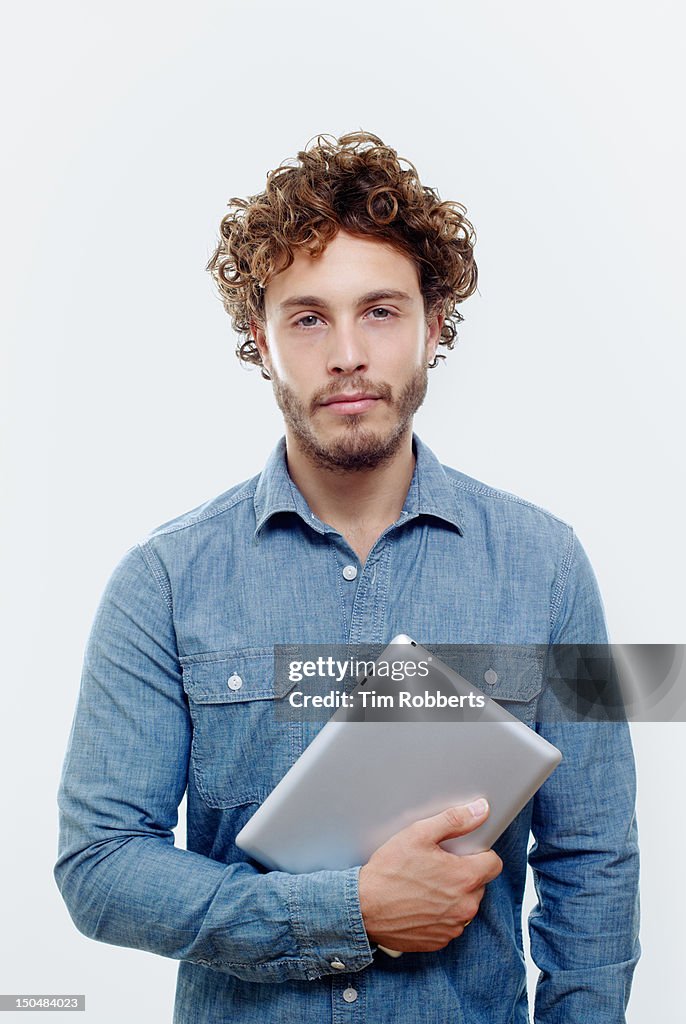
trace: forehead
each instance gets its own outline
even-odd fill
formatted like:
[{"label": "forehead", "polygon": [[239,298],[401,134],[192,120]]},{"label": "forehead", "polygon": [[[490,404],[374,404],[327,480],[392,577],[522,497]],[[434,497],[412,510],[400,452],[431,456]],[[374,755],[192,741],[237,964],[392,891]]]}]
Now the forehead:
[{"label": "forehead", "polygon": [[390,245],[375,238],[355,236],[341,229],[318,257],[311,257],[305,250],[297,250],[292,265],[271,278],[265,290],[265,305],[267,310],[273,310],[291,295],[306,293],[319,296],[331,303],[350,301],[356,297],[376,289],[402,290],[417,298],[421,297],[419,274],[413,260]]}]

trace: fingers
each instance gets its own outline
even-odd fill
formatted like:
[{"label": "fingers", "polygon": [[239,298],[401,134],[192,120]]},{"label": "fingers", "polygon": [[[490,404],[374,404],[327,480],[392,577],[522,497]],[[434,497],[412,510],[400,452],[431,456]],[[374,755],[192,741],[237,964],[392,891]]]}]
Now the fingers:
[{"label": "fingers", "polygon": [[466,891],[473,892],[483,887],[498,876],[504,867],[501,859],[492,849],[482,853],[458,857],[461,882]]},{"label": "fingers", "polygon": [[462,928],[466,927],[466,923],[471,921],[479,913],[480,904],[486,889],[482,886],[461,897],[459,901],[459,909],[456,905],[454,912],[454,924]]},{"label": "fingers", "polygon": [[483,879],[485,884],[495,879],[503,871],[503,861],[492,849],[478,856],[485,858],[483,868]]},{"label": "fingers", "polygon": [[429,841],[437,844],[446,839],[453,838],[472,832],[488,818],[489,809],[487,801],[482,798],[467,805],[457,805],[449,807],[433,816],[419,820],[410,827],[416,830]]}]

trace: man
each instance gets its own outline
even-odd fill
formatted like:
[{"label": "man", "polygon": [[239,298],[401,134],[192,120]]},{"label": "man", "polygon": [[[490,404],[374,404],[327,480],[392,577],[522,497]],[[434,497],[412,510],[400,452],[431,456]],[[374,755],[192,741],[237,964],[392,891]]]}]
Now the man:
[{"label": "man", "polygon": [[[233,203],[210,267],[241,340],[237,354],[271,380],[286,428],[262,473],[157,529],[123,556],[102,597],[86,650],[81,689],[60,788],[61,834],[55,877],[78,929],[97,940],[145,949],[180,960],[174,1020],[183,1024],[243,1021],[466,1021],[493,1024],[529,1020],[520,924],[529,835],[539,904],[529,918],[532,954],[540,970],[534,1018],[539,1022],[622,1021],[638,953],[637,853],[633,757],[626,723],[546,723],[544,678],[534,655],[515,678],[499,671],[498,654],[485,679],[494,697],[562,749],[564,760],[491,851],[466,857],[449,854],[438,843],[478,827],[489,811],[482,806],[452,808],[405,828],[356,868],[297,875],[265,870],[235,847],[234,836],[318,731],[312,723],[275,721],[274,645],[284,643],[382,644],[406,630],[424,644],[545,645],[607,642],[602,604],[590,565],[571,528],[544,510],[445,467],[412,431],[413,416],[426,395],[427,371],[455,341],[456,308],[476,287],[472,229],[460,204],[443,202],[375,136],[356,132],[333,142],[325,137],[268,176],[265,192]],[[172,829],[187,791],[187,850],[174,848]],[[376,945],[404,952],[393,960]]]}]

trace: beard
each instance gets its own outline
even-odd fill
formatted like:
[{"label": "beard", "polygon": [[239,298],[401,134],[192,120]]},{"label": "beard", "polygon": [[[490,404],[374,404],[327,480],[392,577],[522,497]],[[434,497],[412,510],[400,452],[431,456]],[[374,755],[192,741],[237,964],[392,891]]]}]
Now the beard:
[{"label": "beard", "polygon": [[412,418],[423,402],[426,395],[428,383],[427,366],[420,365],[395,399],[389,384],[375,384],[358,377],[349,378],[343,385],[347,391],[363,391],[385,400],[396,413],[396,424],[386,433],[373,430],[364,425],[365,412],[341,416],[342,436],[327,442],[321,440],[312,425],[313,418],[322,401],[340,391],[343,383],[335,382],[316,394],[308,404],[301,401],[291,387],[272,373],[272,382],[275,399],[287,424],[305,456],[318,468],[341,472],[373,469],[390,460],[400,449],[412,425]]}]

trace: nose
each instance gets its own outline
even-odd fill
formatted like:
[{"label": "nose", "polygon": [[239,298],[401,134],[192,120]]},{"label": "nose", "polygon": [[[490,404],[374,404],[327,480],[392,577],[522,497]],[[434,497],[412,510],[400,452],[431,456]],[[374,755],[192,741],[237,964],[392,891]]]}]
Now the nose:
[{"label": "nose", "polygon": [[329,348],[327,360],[327,371],[334,375],[344,375],[367,371],[369,363],[369,355],[366,341],[359,330],[352,324],[341,324],[329,333]]}]

